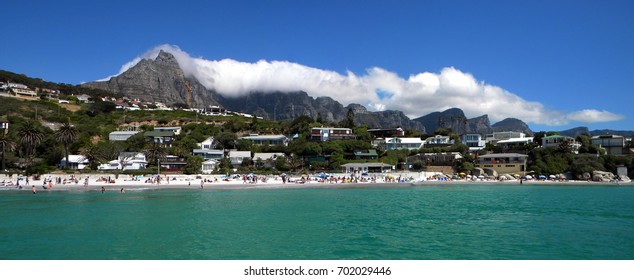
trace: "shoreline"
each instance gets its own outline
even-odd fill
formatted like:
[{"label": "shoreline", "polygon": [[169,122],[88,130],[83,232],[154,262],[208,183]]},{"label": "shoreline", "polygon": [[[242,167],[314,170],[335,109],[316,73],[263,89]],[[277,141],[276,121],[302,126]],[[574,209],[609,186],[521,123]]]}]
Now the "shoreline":
[{"label": "shoreline", "polygon": [[[101,174],[91,174],[78,177],[70,183],[47,183],[48,179],[43,177],[39,180],[30,180],[27,186],[25,180],[20,180],[21,190],[13,181],[19,181],[14,178],[8,186],[6,181],[0,185],[0,192],[32,192],[34,186],[37,192],[101,192],[103,188],[106,192],[135,191],[178,190],[241,190],[264,189],[294,189],[317,188],[334,188],[338,189],[349,188],[372,188],[403,187],[469,185],[533,186],[544,185],[556,185],[567,186],[571,185],[602,186],[634,186],[634,182],[610,182],[576,181],[530,180],[526,181],[512,180],[501,181],[497,180],[450,180],[446,181],[434,180],[416,180],[401,182],[394,182],[384,181],[385,177],[374,182],[321,182],[312,178],[302,183],[299,177],[290,177],[291,182],[284,183],[280,176],[257,176],[263,180],[245,183],[242,179],[225,180],[223,176],[215,175],[175,175],[160,176],[164,178],[171,178],[169,182],[164,179],[159,183],[147,181],[153,177],[144,177],[134,180],[130,179],[115,179],[110,183],[106,182],[108,177]],[[49,177],[55,182],[58,177]],[[88,179],[88,185],[84,186],[85,179]]]}]

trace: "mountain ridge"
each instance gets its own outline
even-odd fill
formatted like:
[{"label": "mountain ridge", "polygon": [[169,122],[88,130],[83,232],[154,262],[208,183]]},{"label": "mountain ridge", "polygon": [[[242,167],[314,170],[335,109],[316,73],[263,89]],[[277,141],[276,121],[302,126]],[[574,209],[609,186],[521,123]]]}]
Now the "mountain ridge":
[{"label": "mountain ridge", "polygon": [[493,131],[487,115],[469,119],[465,116],[463,110],[456,108],[451,108],[441,112],[435,112],[413,119],[406,116],[402,111],[390,110],[371,112],[359,104],[350,104],[346,106],[329,97],[321,97],[313,98],[303,91],[285,92],[253,92],[245,96],[233,97],[227,97],[213,90],[206,89],[195,77],[187,77],[184,73],[177,60],[171,53],[161,50],[155,59],[144,59],[118,76],[112,77],[106,81],[97,81],[83,84],[83,86],[111,91],[132,98],[137,98],[149,101],[160,102],[170,105],[177,103],[182,103],[194,107],[206,107],[212,105],[219,105],[229,110],[243,112],[275,120],[291,120],[299,116],[308,116],[314,119],[321,118],[329,122],[335,123],[344,119],[349,109],[355,113],[355,122],[375,128],[401,127],[405,129],[412,129],[431,134],[439,128],[450,128],[456,133],[476,133],[485,134]]}]

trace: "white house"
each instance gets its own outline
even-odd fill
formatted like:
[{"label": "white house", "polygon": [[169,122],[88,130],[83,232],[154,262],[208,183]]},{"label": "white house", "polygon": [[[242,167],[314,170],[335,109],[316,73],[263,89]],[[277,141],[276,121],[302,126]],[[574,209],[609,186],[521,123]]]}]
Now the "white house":
[{"label": "white house", "polygon": [[205,174],[210,174],[215,170],[217,165],[218,165],[218,161],[214,159],[208,159],[202,163],[202,173]]},{"label": "white house", "polygon": [[247,158],[251,159],[251,152],[249,151],[230,151],[229,154],[229,158],[232,164],[232,165],[237,166],[241,165],[244,159]]},{"label": "white house", "polygon": [[502,148],[503,151],[513,150],[515,148],[519,148],[529,143],[532,143],[534,139],[533,137],[524,137],[520,138],[512,138],[505,140],[499,140],[495,145]]},{"label": "white house", "polygon": [[138,131],[114,131],[109,134],[109,141],[125,141],[134,135],[135,135],[140,132]]},{"label": "white house", "polygon": [[253,142],[253,144],[258,145],[277,145],[286,146],[288,143],[288,139],[286,136],[282,135],[258,135],[257,134],[253,135],[245,136],[238,139],[243,140],[245,140]]},{"label": "white house", "polygon": [[448,136],[436,135],[435,136],[427,138],[424,142],[425,147],[426,146],[445,145],[450,145],[454,144],[455,141]]},{"label": "white house", "polygon": [[468,147],[470,152],[474,152],[480,150],[484,148],[486,144],[484,140],[480,134],[463,134],[461,138],[461,142]]},{"label": "white house", "polygon": [[253,161],[254,161],[256,165],[261,165],[257,167],[267,166],[270,167],[275,166],[275,162],[278,157],[285,157],[284,153],[279,152],[277,153],[255,153],[253,157]]},{"label": "white house", "polygon": [[502,140],[506,140],[514,138],[525,138],[526,136],[525,134],[521,132],[506,131],[504,132],[495,132],[486,135],[485,140],[486,143],[490,143],[494,145],[499,141]]},{"label": "white house", "polygon": [[575,140],[575,138],[559,135],[553,135],[549,136],[546,136],[542,138],[542,147],[546,148],[548,147],[555,148],[559,148],[562,143],[567,142],[571,152],[577,154],[579,149],[581,146],[581,144]]},{"label": "white house", "polygon": [[214,147],[214,137],[212,136],[210,137],[209,137],[205,140],[199,143],[197,143],[198,147],[202,149],[213,149]]},{"label": "white house", "polygon": [[89,166],[90,162],[85,156],[81,155],[69,155],[69,162],[67,165],[66,161],[66,157],[63,158],[60,163],[60,166],[64,168],[79,170],[83,169],[88,166]]},{"label": "white house", "polygon": [[384,147],[385,150],[392,150],[403,149],[416,150],[420,149],[423,145],[423,140],[417,137],[389,137],[385,138]]},{"label": "white house", "polygon": [[147,163],[146,158],[144,153],[130,152],[121,152],[119,155],[117,160],[113,160],[106,164],[102,164],[97,168],[100,170],[134,170],[143,169],[147,167]]},{"label": "white house", "polygon": [[90,98],[92,97],[86,94],[82,94],[77,96],[76,97],[80,103],[95,103],[89,100],[92,99]]},{"label": "white house", "polygon": [[122,168],[122,167],[121,163],[117,160],[112,160],[105,164],[102,164],[98,166],[98,170],[121,170]]},{"label": "white house", "polygon": [[200,156],[204,158],[205,159],[220,159],[224,157],[224,150],[220,149],[194,149],[192,153],[195,156]]}]

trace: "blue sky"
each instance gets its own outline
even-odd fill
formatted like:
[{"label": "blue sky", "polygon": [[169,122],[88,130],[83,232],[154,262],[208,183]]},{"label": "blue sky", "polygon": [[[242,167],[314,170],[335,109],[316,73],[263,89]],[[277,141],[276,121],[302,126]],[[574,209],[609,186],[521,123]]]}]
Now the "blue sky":
[{"label": "blue sky", "polygon": [[[101,79],[118,73],[123,65],[165,43],[185,53],[184,57],[200,67],[191,71],[201,75],[200,69],[228,70],[246,76],[265,73],[302,73],[299,78],[309,76],[315,84],[302,89],[316,96],[331,95],[342,103],[355,102],[376,109],[399,109],[414,117],[445,108],[452,104],[465,110],[468,117],[475,117],[486,112],[494,122],[504,117],[516,117],[528,122],[533,130],[560,130],[583,125],[591,128],[634,129],[631,92],[634,87],[634,1],[182,1],[178,2],[146,1],[11,1],[2,5],[5,41],[0,47],[0,69],[57,82],[74,84]],[[425,98],[414,97],[417,79],[411,78],[422,73],[421,80],[440,80],[442,85]],[[246,89],[262,82],[228,80],[225,85],[214,85],[228,91]],[[321,91],[322,79],[333,80],[332,71],[338,84],[346,84],[347,88],[339,90],[334,84]],[[497,99],[498,103],[478,101],[485,98]],[[290,83],[280,86],[284,89],[301,85]],[[364,100],[369,91],[378,93]],[[238,82],[239,88],[230,88]]]}]

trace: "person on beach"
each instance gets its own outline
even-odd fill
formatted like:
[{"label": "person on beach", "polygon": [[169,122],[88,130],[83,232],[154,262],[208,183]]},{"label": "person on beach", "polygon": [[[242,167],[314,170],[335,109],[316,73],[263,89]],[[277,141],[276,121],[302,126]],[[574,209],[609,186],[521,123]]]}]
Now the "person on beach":
[{"label": "person on beach", "polygon": [[35,186],[32,186],[32,190],[33,194],[36,194],[37,190]]},{"label": "person on beach", "polygon": [[105,191],[105,187],[102,186],[101,188],[101,192],[104,193]]},{"label": "person on beach", "polygon": [[124,188],[121,188],[120,191],[120,193],[125,193],[125,192]]},{"label": "person on beach", "polygon": [[201,180],[200,186],[202,190],[204,187],[204,180]]}]

